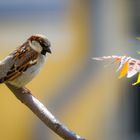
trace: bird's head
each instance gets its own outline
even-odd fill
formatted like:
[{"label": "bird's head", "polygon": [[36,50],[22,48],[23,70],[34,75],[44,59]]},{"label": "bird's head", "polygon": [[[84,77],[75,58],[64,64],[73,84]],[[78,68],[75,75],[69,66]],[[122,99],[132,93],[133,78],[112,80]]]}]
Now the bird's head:
[{"label": "bird's head", "polygon": [[43,54],[41,55],[46,55],[47,51],[49,53],[51,53],[51,48],[50,50],[51,45],[49,41],[46,37],[46,36],[39,34],[34,34],[36,35],[32,35],[28,40],[30,47],[39,53]]}]

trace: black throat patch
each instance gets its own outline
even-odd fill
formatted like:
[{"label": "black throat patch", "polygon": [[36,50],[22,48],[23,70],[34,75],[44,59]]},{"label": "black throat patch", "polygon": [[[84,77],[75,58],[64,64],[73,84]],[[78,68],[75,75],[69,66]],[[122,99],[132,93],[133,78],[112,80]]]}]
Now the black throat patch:
[{"label": "black throat patch", "polygon": [[41,52],[42,55],[46,55],[47,52],[44,48]]}]

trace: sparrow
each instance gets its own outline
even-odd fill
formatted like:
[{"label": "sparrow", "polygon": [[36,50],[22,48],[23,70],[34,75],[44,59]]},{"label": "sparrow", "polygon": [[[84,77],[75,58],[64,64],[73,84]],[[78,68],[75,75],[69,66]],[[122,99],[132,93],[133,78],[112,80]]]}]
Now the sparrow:
[{"label": "sparrow", "polygon": [[19,47],[11,53],[1,61],[0,62],[0,83],[7,83],[12,85],[18,88],[23,87],[31,81],[40,71],[45,63],[47,53],[51,53],[51,49],[50,48],[51,46],[49,41],[46,37],[46,36],[38,34],[35,34],[30,37]]}]

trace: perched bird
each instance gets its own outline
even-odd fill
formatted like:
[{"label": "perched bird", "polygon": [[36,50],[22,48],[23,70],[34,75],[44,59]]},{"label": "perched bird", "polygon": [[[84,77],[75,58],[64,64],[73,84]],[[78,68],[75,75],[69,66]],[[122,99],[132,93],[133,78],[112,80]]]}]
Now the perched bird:
[{"label": "perched bird", "polygon": [[51,53],[50,44],[50,43],[46,37],[44,35],[36,34],[37,35],[33,35],[29,38],[28,38],[26,42],[11,53],[4,59],[1,61],[0,62],[0,83],[8,83],[15,86],[19,88],[22,87],[23,87],[33,79],[39,72],[43,66],[45,62],[47,53]]}]

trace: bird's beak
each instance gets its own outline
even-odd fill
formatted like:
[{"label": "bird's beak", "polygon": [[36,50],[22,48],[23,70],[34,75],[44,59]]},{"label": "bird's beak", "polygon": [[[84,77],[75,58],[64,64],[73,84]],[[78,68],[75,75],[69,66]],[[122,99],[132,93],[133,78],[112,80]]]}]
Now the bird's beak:
[{"label": "bird's beak", "polygon": [[46,51],[51,54],[52,52],[49,46]]}]

